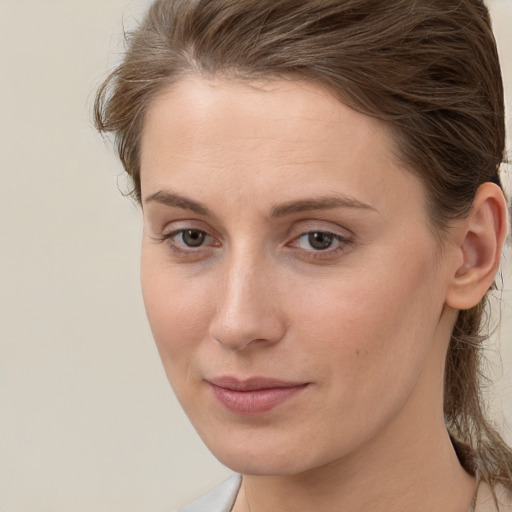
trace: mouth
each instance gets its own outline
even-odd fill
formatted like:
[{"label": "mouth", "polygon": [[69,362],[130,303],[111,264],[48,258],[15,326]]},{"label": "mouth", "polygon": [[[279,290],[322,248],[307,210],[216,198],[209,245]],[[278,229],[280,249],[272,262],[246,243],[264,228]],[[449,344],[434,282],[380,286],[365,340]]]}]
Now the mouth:
[{"label": "mouth", "polygon": [[242,380],[231,377],[222,377],[207,380],[217,401],[226,409],[230,412],[237,415],[255,415],[267,412],[290,400],[299,394],[309,386],[309,383],[299,382],[289,382],[270,378],[256,377]]}]

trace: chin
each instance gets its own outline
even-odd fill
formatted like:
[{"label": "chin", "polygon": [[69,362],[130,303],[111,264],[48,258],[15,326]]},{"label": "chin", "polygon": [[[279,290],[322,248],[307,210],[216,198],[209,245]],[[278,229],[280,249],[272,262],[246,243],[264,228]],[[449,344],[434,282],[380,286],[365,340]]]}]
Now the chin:
[{"label": "chin", "polygon": [[292,435],[284,437],[268,432],[260,431],[247,436],[240,435],[236,437],[232,431],[222,436],[204,436],[203,440],[214,456],[224,465],[237,473],[258,476],[288,476],[300,474],[332,462],[333,458],[332,450],[323,450],[321,446],[314,447],[311,442],[306,442],[302,439],[294,439]]},{"label": "chin", "polygon": [[295,457],[291,454],[288,456],[281,456],[281,457],[262,452],[256,453],[252,450],[244,453],[225,453],[219,454],[212,452],[221,463],[235,472],[241,474],[257,476],[278,476],[293,475],[301,473],[309,469],[305,464],[299,464]]}]

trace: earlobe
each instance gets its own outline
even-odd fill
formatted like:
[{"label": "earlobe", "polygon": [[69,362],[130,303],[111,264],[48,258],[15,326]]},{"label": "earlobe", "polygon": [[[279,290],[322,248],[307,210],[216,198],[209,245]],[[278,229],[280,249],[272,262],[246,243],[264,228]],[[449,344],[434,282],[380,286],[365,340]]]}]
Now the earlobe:
[{"label": "earlobe", "polygon": [[460,224],[457,229],[461,230],[458,247],[460,264],[456,268],[451,280],[446,301],[448,306],[458,310],[468,309],[478,304],[493,282],[500,263],[502,248],[508,232],[508,220],[506,200],[500,188],[492,183],[485,183],[478,188],[470,213]]}]

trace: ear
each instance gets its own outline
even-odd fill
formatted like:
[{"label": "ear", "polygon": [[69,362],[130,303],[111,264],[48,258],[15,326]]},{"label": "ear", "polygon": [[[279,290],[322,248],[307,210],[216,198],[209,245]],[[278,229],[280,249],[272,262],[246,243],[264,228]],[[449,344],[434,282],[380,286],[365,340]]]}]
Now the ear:
[{"label": "ear", "polygon": [[494,281],[500,262],[503,245],[508,233],[508,215],[506,201],[500,188],[492,183],[484,183],[478,189],[469,215],[457,225],[457,263],[451,279],[446,300],[446,304],[452,308],[461,310],[468,309],[479,303]]}]

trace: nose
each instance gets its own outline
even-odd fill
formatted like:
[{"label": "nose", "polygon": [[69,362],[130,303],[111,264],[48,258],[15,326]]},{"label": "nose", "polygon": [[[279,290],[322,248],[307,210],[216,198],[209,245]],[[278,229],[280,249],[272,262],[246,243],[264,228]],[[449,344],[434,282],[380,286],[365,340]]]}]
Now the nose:
[{"label": "nose", "polygon": [[262,261],[257,261],[253,258],[240,257],[237,261],[231,261],[223,273],[217,296],[218,300],[216,311],[210,325],[210,333],[212,337],[226,348],[235,351],[239,351],[256,342],[270,344],[278,342],[284,335],[286,328],[286,323],[276,289],[276,281],[269,266]]}]

